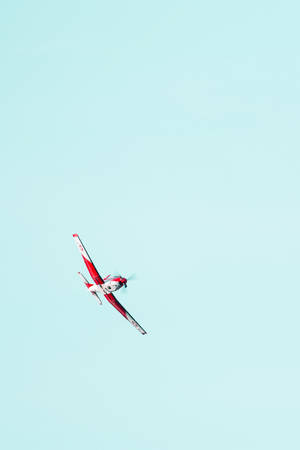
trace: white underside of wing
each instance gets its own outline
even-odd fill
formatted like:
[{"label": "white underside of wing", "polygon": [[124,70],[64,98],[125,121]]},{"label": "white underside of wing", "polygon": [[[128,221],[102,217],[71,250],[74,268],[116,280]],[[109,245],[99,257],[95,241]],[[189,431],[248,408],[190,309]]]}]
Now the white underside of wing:
[{"label": "white underside of wing", "polygon": [[82,256],[89,261],[90,261],[90,258],[85,249],[78,235],[77,234],[73,234],[73,237],[76,244]]},{"label": "white underside of wing", "polygon": [[126,317],[129,322],[142,334],[146,334],[146,332],[132,317],[127,311],[126,313]]}]

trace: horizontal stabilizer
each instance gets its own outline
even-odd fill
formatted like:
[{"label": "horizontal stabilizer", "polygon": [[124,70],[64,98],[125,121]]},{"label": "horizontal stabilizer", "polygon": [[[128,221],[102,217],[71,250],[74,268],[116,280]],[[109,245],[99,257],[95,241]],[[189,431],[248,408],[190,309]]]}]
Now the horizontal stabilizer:
[{"label": "horizontal stabilizer", "polygon": [[94,285],[90,283],[89,283],[87,279],[79,272],[78,271],[78,275],[79,275],[81,279],[89,290],[92,295],[97,298],[97,301],[99,305],[102,305],[102,301],[101,300],[98,296],[96,292],[92,291],[89,288]]},{"label": "horizontal stabilizer", "polygon": [[86,286],[88,287],[92,286],[92,284],[88,282],[88,281],[79,271],[78,274]]}]

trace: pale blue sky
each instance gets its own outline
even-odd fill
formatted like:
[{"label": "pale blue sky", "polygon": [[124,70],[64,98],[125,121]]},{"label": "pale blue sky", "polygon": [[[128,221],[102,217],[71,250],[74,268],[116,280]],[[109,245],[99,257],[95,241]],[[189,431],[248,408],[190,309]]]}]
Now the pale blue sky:
[{"label": "pale blue sky", "polygon": [[[1,6],[1,105],[2,289],[1,448],[9,450],[99,450],[234,450],[299,449],[300,392],[299,323],[299,187],[299,101],[299,7],[296,1],[209,2],[184,1],[147,2],[43,1],[10,2]],[[76,271],[87,273],[71,235],[78,232],[102,275],[118,270],[124,275],[136,272],[138,280],[129,284],[126,294],[117,297],[150,334],[142,336],[106,302],[101,309],[81,284]]]}]

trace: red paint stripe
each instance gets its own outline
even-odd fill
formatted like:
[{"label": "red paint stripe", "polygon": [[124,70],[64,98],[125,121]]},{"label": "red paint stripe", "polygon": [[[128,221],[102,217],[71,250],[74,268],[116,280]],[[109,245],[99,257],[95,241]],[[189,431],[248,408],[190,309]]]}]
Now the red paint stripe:
[{"label": "red paint stripe", "polygon": [[[113,294],[104,294],[106,298],[129,322],[143,334],[147,334],[146,332],[135,320],[118,301],[114,296]],[[135,322],[133,323],[128,319],[127,315],[131,317],[130,318]]]},{"label": "red paint stripe", "polygon": [[106,299],[121,313],[124,317],[128,320],[126,316],[126,311],[125,309],[118,301],[114,296],[113,294],[105,294]]},{"label": "red paint stripe", "polygon": [[82,255],[87,268],[89,272],[95,283],[95,284],[99,285],[103,284],[103,281],[97,270],[91,261],[88,260]]}]

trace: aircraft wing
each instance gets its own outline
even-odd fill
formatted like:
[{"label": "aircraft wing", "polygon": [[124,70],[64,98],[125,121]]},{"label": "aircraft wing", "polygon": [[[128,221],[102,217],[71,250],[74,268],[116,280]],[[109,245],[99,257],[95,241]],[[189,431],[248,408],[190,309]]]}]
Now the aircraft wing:
[{"label": "aircraft wing", "polygon": [[79,234],[73,234],[73,237],[78,248],[82,256],[88,270],[90,274],[96,285],[100,285],[104,283],[103,279],[102,278],[98,272],[90,257],[80,239],[78,235]]},{"label": "aircraft wing", "polygon": [[107,300],[124,316],[141,334],[147,334],[146,332],[135,320],[119,302],[116,298],[112,293],[108,293],[110,294],[104,294]]}]

